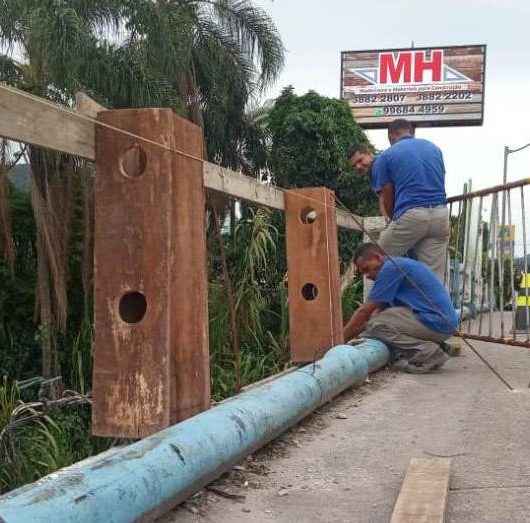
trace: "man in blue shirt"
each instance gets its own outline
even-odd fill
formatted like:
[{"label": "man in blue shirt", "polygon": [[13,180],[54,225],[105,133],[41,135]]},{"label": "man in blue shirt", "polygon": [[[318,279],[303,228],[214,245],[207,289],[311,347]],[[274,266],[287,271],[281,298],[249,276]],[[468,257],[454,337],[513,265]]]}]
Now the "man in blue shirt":
[{"label": "man in blue shirt", "polygon": [[438,147],[427,140],[415,138],[412,124],[404,120],[396,120],[389,125],[389,139],[392,146],[375,158],[370,149],[362,145],[349,150],[349,159],[354,168],[361,174],[370,174],[372,189],[379,195],[381,212],[392,221],[381,234],[379,244],[388,255],[403,256],[410,250],[414,252],[416,259],[426,264],[443,280],[445,271],[446,254],[449,236],[449,217],[446,204],[445,181],[445,170],[442,153]]},{"label": "man in blue shirt", "polygon": [[424,264],[408,258],[398,257],[386,257],[378,245],[366,242],[358,248],[353,259],[359,271],[375,282],[366,303],[360,306],[344,328],[345,339],[350,340],[360,335],[364,338],[377,339],[385,343],[398,359],[394,366],[404,371],[414,373],[424,373],[439,369],[447,360],[445,340],[451,337],[457,328],[458,318],[447,291],[435,274]]}]

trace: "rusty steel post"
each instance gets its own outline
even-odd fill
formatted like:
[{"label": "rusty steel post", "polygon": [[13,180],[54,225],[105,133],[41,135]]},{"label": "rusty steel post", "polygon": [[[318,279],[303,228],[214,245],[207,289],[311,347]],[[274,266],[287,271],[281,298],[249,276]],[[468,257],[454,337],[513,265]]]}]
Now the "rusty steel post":
[{"label": "rusty steel post", "polygon": [[287,240],[288,292],[290,337],[291,360],[297,363],[314,361],[322,357],[324,353],[332,347],[343,342],[343,324],[341,302],[337,228],[336,221],[335,200],[333,192],[323,188],[309,188],[285,191],[285,209]]},{"label": "rusty steel post", "polygon": [[[130,109],[100,112],[98,119],[105,124],[96,128],[95,241],[95,327],[93,401],[93,434],[101,436],[136,438],[144,437],[205,409],[209,404],[209,385],[206,256],[204,217],[204,194],[201,162],[182,157],[167,149],[176,147],[194,155],[202,156],[202,133],[200,128],[178,117],[169,109]],[[109,126],[121,129],[157,143],[162,142],[166,149],[117,131]]]}]

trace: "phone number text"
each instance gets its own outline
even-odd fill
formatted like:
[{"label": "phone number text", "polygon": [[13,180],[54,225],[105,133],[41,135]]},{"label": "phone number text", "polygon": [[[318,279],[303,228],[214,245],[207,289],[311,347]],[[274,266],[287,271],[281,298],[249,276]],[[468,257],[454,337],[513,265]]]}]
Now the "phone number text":
[{"label": "phone number text", "polygon": [[[429,92],[416,94],[416,100],[420,102],[423,101],[464,101],[473,99],[473,94],[469,91],[460,91],[456,92],[450,92],[436,93]],[[397,103],[405,101],[406,95],[404,94],[375,94],[373,95],[355,95],[349,100],[355,104],[372,104]]]},{"label": "phone number text", "polygon": [[431,104],[427,105],[415,105],[393,106],[389,106],[379,109],[375,109],[376,116],[381,115],[397,115],[420,114],[440,114],[446,112],[446,106],[439,104]]}]

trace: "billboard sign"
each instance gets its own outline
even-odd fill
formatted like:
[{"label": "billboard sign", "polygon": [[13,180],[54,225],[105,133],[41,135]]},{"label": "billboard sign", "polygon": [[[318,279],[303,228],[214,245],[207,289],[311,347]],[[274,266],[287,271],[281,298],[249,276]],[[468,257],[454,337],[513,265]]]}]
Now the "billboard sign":
[{"label": "billboard sign", "polygon": [[486,45],[481,45],[467,46],[436,47],[362,51],[344,51],[341,57],[341,98],[349,104],[358,123],[365,128],[384,128],[391,121],[397,118],[405,118],[420,126],[450,126],[481,125],[483,121]]}]

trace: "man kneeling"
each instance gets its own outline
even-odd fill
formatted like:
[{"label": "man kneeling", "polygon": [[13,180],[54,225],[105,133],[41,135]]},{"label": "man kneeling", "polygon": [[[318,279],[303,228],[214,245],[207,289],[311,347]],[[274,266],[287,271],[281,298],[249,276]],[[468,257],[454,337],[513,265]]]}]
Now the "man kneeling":
[{"label": "man kneeling", "polygon": [[410,373],[423,373],[438,369],[449,359],[444,350],[445,346],[444,341],[453,335],[458,326],[458,318],[447,291],[434,272],[421,262],[402,257],[387,257],[377,245],[370,243],[365,243],[358,248],[354,257],[354,262],[361,273],[375,282],[366,303],[359,307],[344,329],[345,341],[357,337],[377,339],[385,343],[393,354],[396,368]]}]

